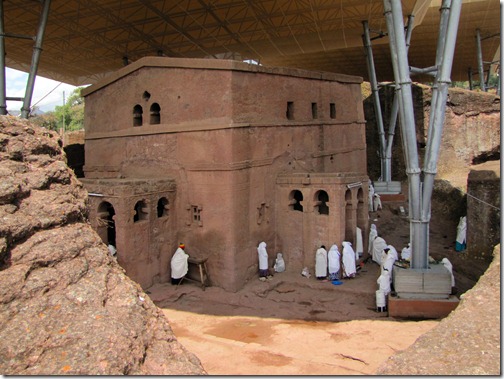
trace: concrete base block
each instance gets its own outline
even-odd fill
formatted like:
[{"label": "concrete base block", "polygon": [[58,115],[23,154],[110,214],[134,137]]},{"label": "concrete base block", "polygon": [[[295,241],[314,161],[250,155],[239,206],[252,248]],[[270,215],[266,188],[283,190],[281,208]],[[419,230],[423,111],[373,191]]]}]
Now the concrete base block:
[{"label": "concrete base block", "polygon": [[383,199],[382,195],[396,195],[401,193],[401,183],[400,181],[396,181],[384,182],[376,181],[375,183],[374,181],[374,186],[375,192],[379,194],[382,199]]},{"label": "concrete base block", "polygon": [[459,299],[455,296],[451,296],[447,299],[403,299],[396,297],[389,296],[388,301],[388,314],[390,317],[424,319],[439,319],[447,316],[459,305]]}]

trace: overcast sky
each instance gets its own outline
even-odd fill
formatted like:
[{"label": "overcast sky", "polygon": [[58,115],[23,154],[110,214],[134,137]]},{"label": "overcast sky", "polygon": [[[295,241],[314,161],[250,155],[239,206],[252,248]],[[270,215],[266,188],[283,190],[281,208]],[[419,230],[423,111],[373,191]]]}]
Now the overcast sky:
[{"label": "overcast sky", "polygon": [[[66,100],[76,87],[68,84],[62,83],[39,76],[36,77],[34,91],[32,99],[32,106],[37,105],[41,110],[45,112],[53,110],[55,106],[63,104],[63,93],[64,91]],[[28,78],[28,73],[8,68],[6,68],[6,97],[24,97]],[[22,102],[12,101],[7,101],[7,111],[16,111],[20,110],[22,106]]]}]

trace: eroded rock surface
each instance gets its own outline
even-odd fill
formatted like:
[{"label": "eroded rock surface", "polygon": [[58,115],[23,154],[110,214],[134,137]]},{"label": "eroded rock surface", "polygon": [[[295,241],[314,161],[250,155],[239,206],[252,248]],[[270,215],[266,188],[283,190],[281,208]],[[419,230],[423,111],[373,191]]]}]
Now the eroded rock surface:
[{"label": "eroded rock surface", "polygon": [[435,328],[423,335],[409,348],[391,357],[378,371],[377,375],[501,375],[500,358],[500,244],[494,250],[494,259],[485,273],[474,287],[463,295],[460,303],[455,311],[441,321]]},{"label": "eroded rock surface", "polygon": [[189,375],[206,374],[198,358],[188,351],[176,340],[165,317],[138,285],[128,278],[87,222],[86,203],[87,195],[83,187],[66,165],[58,134],[13,117],[0,115],[0,373],[6,375],[110,375],[129,374],[152,375]]}]

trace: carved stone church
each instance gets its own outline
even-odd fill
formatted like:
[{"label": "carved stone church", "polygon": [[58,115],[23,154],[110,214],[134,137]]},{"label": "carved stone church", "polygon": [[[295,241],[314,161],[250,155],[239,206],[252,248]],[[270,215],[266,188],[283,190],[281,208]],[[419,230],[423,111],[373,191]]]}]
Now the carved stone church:
[{"label": "carved stone church", "polygon": [[313,271],[316,249],[322,245],[340,244],[345,240],[355,243],[357,226],[362,230],[366,247],[368,230],[368,180],[366,162],[365,124],[360,86],[363,78],[331,73],[259,66],[236,61],[147,57],[128,65],[82,92],[85,97],[85,177],[82,181],[89,193],[90,221],[105,243],[116,245],[118,262],[130,277],[146,288],[156,283],[170,281],[170,260],[180,242],[185,243],[187,252],[191,257],[205,259],[211,284],[234,292],[258,275],[257,245],[262,241],[266,242],[271,267],[278,252],[282,253],[288,270],[300,271],[306,265]]}]

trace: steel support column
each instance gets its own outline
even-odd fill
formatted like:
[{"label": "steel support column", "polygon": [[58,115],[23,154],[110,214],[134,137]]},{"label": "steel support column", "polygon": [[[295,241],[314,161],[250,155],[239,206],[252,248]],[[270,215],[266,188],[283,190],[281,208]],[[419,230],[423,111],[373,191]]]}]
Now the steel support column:
[{"label": "steel support column", "polygon": [[482,51],[480,30],[476,28],[476,34],[477,56],[478,70],[479,74],[480,84],[480,89],[485,92],[486,92],[484,73],[483,64]]},{"label": "steel support column", "polygon": [[415,124],[410,80],[404,35],[403,17],[401,5],[399,1],[384,0],[385,15],[390,38],[390,46],[395,79],[400,92],[399,109],[403,139],[403,148],[405,152],[406,170],[409,182],[410,234],[412,252],[411,269],[428,269],[430,205],[434,178],[437,168],[437,162],[445,113],[445,107],[452,65],[461,5],[460,1],[443,0],[441,10],[440,33],[438,40],[436,63],[438,67],[436,79],[436,87],[433,91],[432,104],[426,153],[424,161],[424,173],[427,179],[421,182],[418,156]]},{"label": "steel support column", "polygon": [[391,181],[386,179],[391,176],[385,163],[386,147],[386,143],[384,127],[381,106],[379,96],[379,92],[378,83],[376,77],[373,55],[372,51],[370,35],[368,23],[367,21],[363,21],[364,33],[362,37],[365,49],[369,79],[371,87],[375,114],[379,137],[379,151],[381,167],[381,179],[384,181]]},{"label": "steel support column", "polygon": [[[442,5],[447,5],[448,9],[442,11],[442,18],[441,22],[447,21],[447,26],[440,26],[440,32],[446,30],[443,37],[439,39],[437,50],[437,55],[439,55],[440,66],[435,80],[436,92],[436,97],[434,100],[434,89],[432,99],[429,123],[429,127],[427,145],[424,160],[424,175],[422,201],[422,220],[430,221],[431,205],[431,200],[433,189],[435,176],[437,172],[437,164],[441,142],[444,123],[447,97],[448,97],[448,89],[451,83],[451,73],[460,15],[462,5],[460,1],[456,1],[445,0]],[[424,233],[429,234],[428,224],[426,224]]]},{"label": "steel support column", "polygon": [[49,12],[51,0],[42,0],[42,12],[33,50],[32,59],[24,98],[23,105],[21,109],[21,117],[28,118],[30,113],[31,103],[35,81],[37,73],[40,56],[42,49],[42,45]]}]

